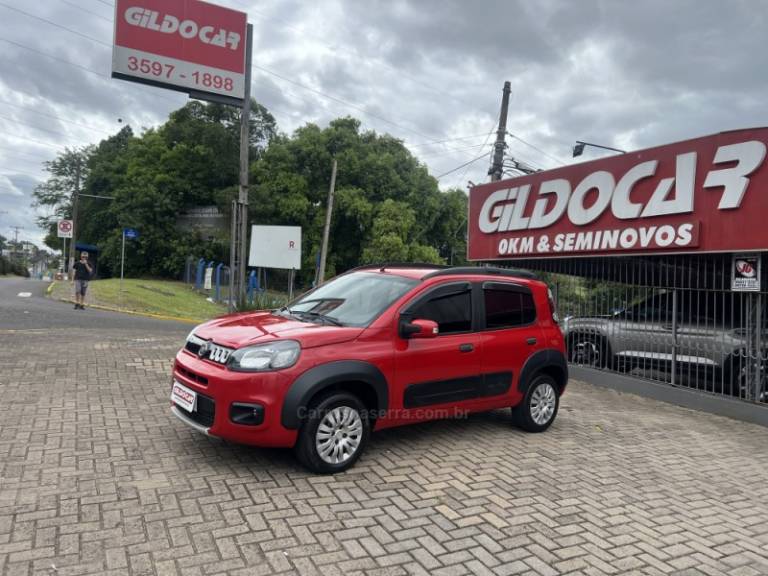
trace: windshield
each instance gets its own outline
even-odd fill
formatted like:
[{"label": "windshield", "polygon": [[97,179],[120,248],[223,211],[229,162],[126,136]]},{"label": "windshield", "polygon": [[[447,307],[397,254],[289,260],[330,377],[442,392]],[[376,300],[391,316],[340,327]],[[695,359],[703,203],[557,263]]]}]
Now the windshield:
[{"label": "windshield", "polygon": [[338,277],[302,296],[287,306],[288,312],[309,318],[316,317],[325,317],[336,323],[359,327],[368,325],[396,300],[417,284],[417,280],[386,274],[366,272],[355,272]]}]

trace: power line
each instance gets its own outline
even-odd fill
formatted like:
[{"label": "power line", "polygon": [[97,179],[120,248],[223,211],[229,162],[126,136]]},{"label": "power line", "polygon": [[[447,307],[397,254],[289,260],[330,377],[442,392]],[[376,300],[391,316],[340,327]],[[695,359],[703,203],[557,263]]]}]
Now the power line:
[{"label": "power line", "polygon": [[85,34],[62,25],[45,18],[29,13],[25,11],[9,5],[4,2],[0,1],[0,5],[11,10],[37,20],[79,36],[93,41],[111,48],[111,44],[109,44]]},{"label": "power line", "polygon": [[[487,134],[485,139],[483,143],[483,149],[488,143],[488,141],[493,133],[496,129],[496,123],[494,123],[490,130]],[[466,174],[469,169],[469,165],[468,164],[464,171],[461,175],[456,181],[455,187],[459,187],[461,180],[463,180]]]},{"label": "power line", "polygon": [[16,174],[20,174],[33,177],[38,179],[42,178],[40,174],[33,174],[29,172],[20,171],[14,168],[7,168],[0,166],[0,174],[7,177],[9,173],[12,175]]},{"label": "power line", "polygon": [[44,132],[46,132],[57,135],[68,137],[69,135],[59,131],[55,131],[42,128],[30,123],[14,119],[6,116],[0,115],[0,119],[22,125],[28,126]]},{"label": "power line", "polygon": [[[0,37],[0,40],[15,46],[32,52],[37,54],[80,69],[103,78],[110,79],[110,75],[92,69],[52,55],[35,49],[20,43]],[[180,103],[170,97],[154,92],[155,97],[168,101],[178,106]],[[139,83],[135,86],[141,86]],[[156,88],[152,88],[153,92]]]},{"label": "power line", "polygon": [[112,22],[112,19],[108,18],[101,14],[99,14],[72,2],[68,0],[59,0],[62,2],[82,11],[97,17],[108,22]]},{"label": "power line", "polygon": [[474,159],[462,164],[459,166],[440,175],[435,177],[438,181],[441,178],[475,162],[488,156],[485,152],[484,154],[475,158]]},{"label": "power line", "polygon": [[[424,134],[418,131],[404,126],[386,118],[369,112],[361,107],[349,102],[305,85],[301,83],[288,78],[267,68],[253,64],[252,68],[259,70],[331,100],[342,104],[358,111],[363,114],[404,130],[418,135],[429,140],[437,142],[433,137]],[[58,24],[48,19],[38,16],[8,5],[0,0],[0,5],[32,18],[42,21],[61,29],[110,48],[112,45],[91,36]]]},{"label": "power line", "polygon": [[0,158],[5,159],[9,159],[13,160],[17,162],[22,162],[30,164],[41,165],[45,162],[44,161],[38,160],[31,160],[22,158],[14,155],[10,155],[4,152],[0,152]]},{"label": "power line", "polygon": [[485,132],[480,134],[460,137],[451,138],[432,142],[423,142],[415,144],[408,144],[408,147],[411,148],[421,147],[450,142],[462,140],[466,140],[474,138],[485,136]]},{"label": "power line", "polygon": [[[359,106],[288,78],[267,68],[254,64],[252,67],[313,93],[351,108],[365,115],[417,135],[435,143],[441,142],[432,137],[381,116],[372,113]],[[80,32],[59,24],[48,19],[38,16],[8,5],[0,1],[1,6],[41,21],[76,35],[90,40],[107,47],[111,47],[111,44],[102,41],[89,35]],[[108,76],[71,62],[57,58],[6,39],[0,38],[2,40],[45,56],[53,58],[104,77]]]},{"label": "power line", "polygon": [[13,107],[28,111],[33,112],[38,115],[43,116],[54,119],[90,130],[100,132],[104,134],[110,135],[111,133],[107,131],[101,129],[86,125],[82,124],[69,120],[56,115],[46,113],[33,110],[29,108],[10,103],[9,102],[0,100],[0,104],[2,104]]},{"label": "power line", "polygon": [[475,150],[485,146],[485,144],[476,144],[468,147],[456,149],[452,149],[448,151],[443,151],[431,153],[423,154],[419,155],[418,158],[432,158],[448,156],[458,153],[465,152],[471,150]]},{"label": "power line", "polygon": [[19,154],[33,158],[40,159],[48,160],[51,158],[48,156],[42,156],[20,151],[15,148],[4,146],[0,146],[0,150],[8,150],[14,152],[15,154]]},{"label": "power line", "polygon": [[528,142],[517,136],[508,132],[507,133],[509,136],[519,141],[537,151],[543,155],[554,161],[562,166],[566,165],[561,160],[547,153],[541,149]]},{"label": "power line", "polygon": [[45,146],[53,148],[67,148],[62,145],[52,144],[33,139],[13,134],[4,133],[3,136],[10,136],[10,137],[28,141]]}]

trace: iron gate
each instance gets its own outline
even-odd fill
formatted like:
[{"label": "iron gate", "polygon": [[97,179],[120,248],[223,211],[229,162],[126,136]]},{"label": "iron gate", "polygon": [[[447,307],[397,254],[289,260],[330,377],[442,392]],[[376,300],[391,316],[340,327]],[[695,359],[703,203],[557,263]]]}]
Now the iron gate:
[{"label": "iron gate", "polygon": [[[515,262],[516,266],[537,271],[553,290],[567,341],[569,360],[574,364],[627,373],[642,378],[752,402],[768,402],[766,367],[768,363],[768,292],[731,292],[732,254],[646,256],[525,261]],[[766,272],[762,270],[761,288],[766,288]]]}]

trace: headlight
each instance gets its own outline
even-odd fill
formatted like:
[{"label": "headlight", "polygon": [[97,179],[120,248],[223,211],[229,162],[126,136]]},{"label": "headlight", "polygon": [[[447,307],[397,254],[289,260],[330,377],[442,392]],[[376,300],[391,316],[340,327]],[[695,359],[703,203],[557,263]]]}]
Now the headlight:
[{"label": "headlight", "polygon": [[199,346],[203,344],[203,343],[207,341],[197,336],[193,333],[200,327],[196,326],[186,337],[185,343],[191,343],[195,344]]},{"label": "headlight", "polygon": [[230,370],[239,371],[264,371],[277,370],[291,367],[297,362],[301,349],[298,342],[291,340],[284,340],[238,349],[232,353],[229,363]]}]

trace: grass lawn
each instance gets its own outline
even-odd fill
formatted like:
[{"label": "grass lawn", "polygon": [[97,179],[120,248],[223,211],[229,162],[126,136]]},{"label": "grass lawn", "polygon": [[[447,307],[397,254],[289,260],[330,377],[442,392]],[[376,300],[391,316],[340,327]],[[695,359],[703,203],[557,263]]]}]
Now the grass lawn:
[{"label": "grass lawn", "polygon": [[[197,293],[189,286],[181,282],[161,280],[127,279],[123,281],[122,295],[119,290],[120,279],[91,280],[86,297],[86,304],[94,304],[136,312],[163,315],[202,321],[227,313],[227,306],[206,301],[205,296]],[[74,299],[72,283],[60,281],[56,283],[50,295],[55,299]]]}]

